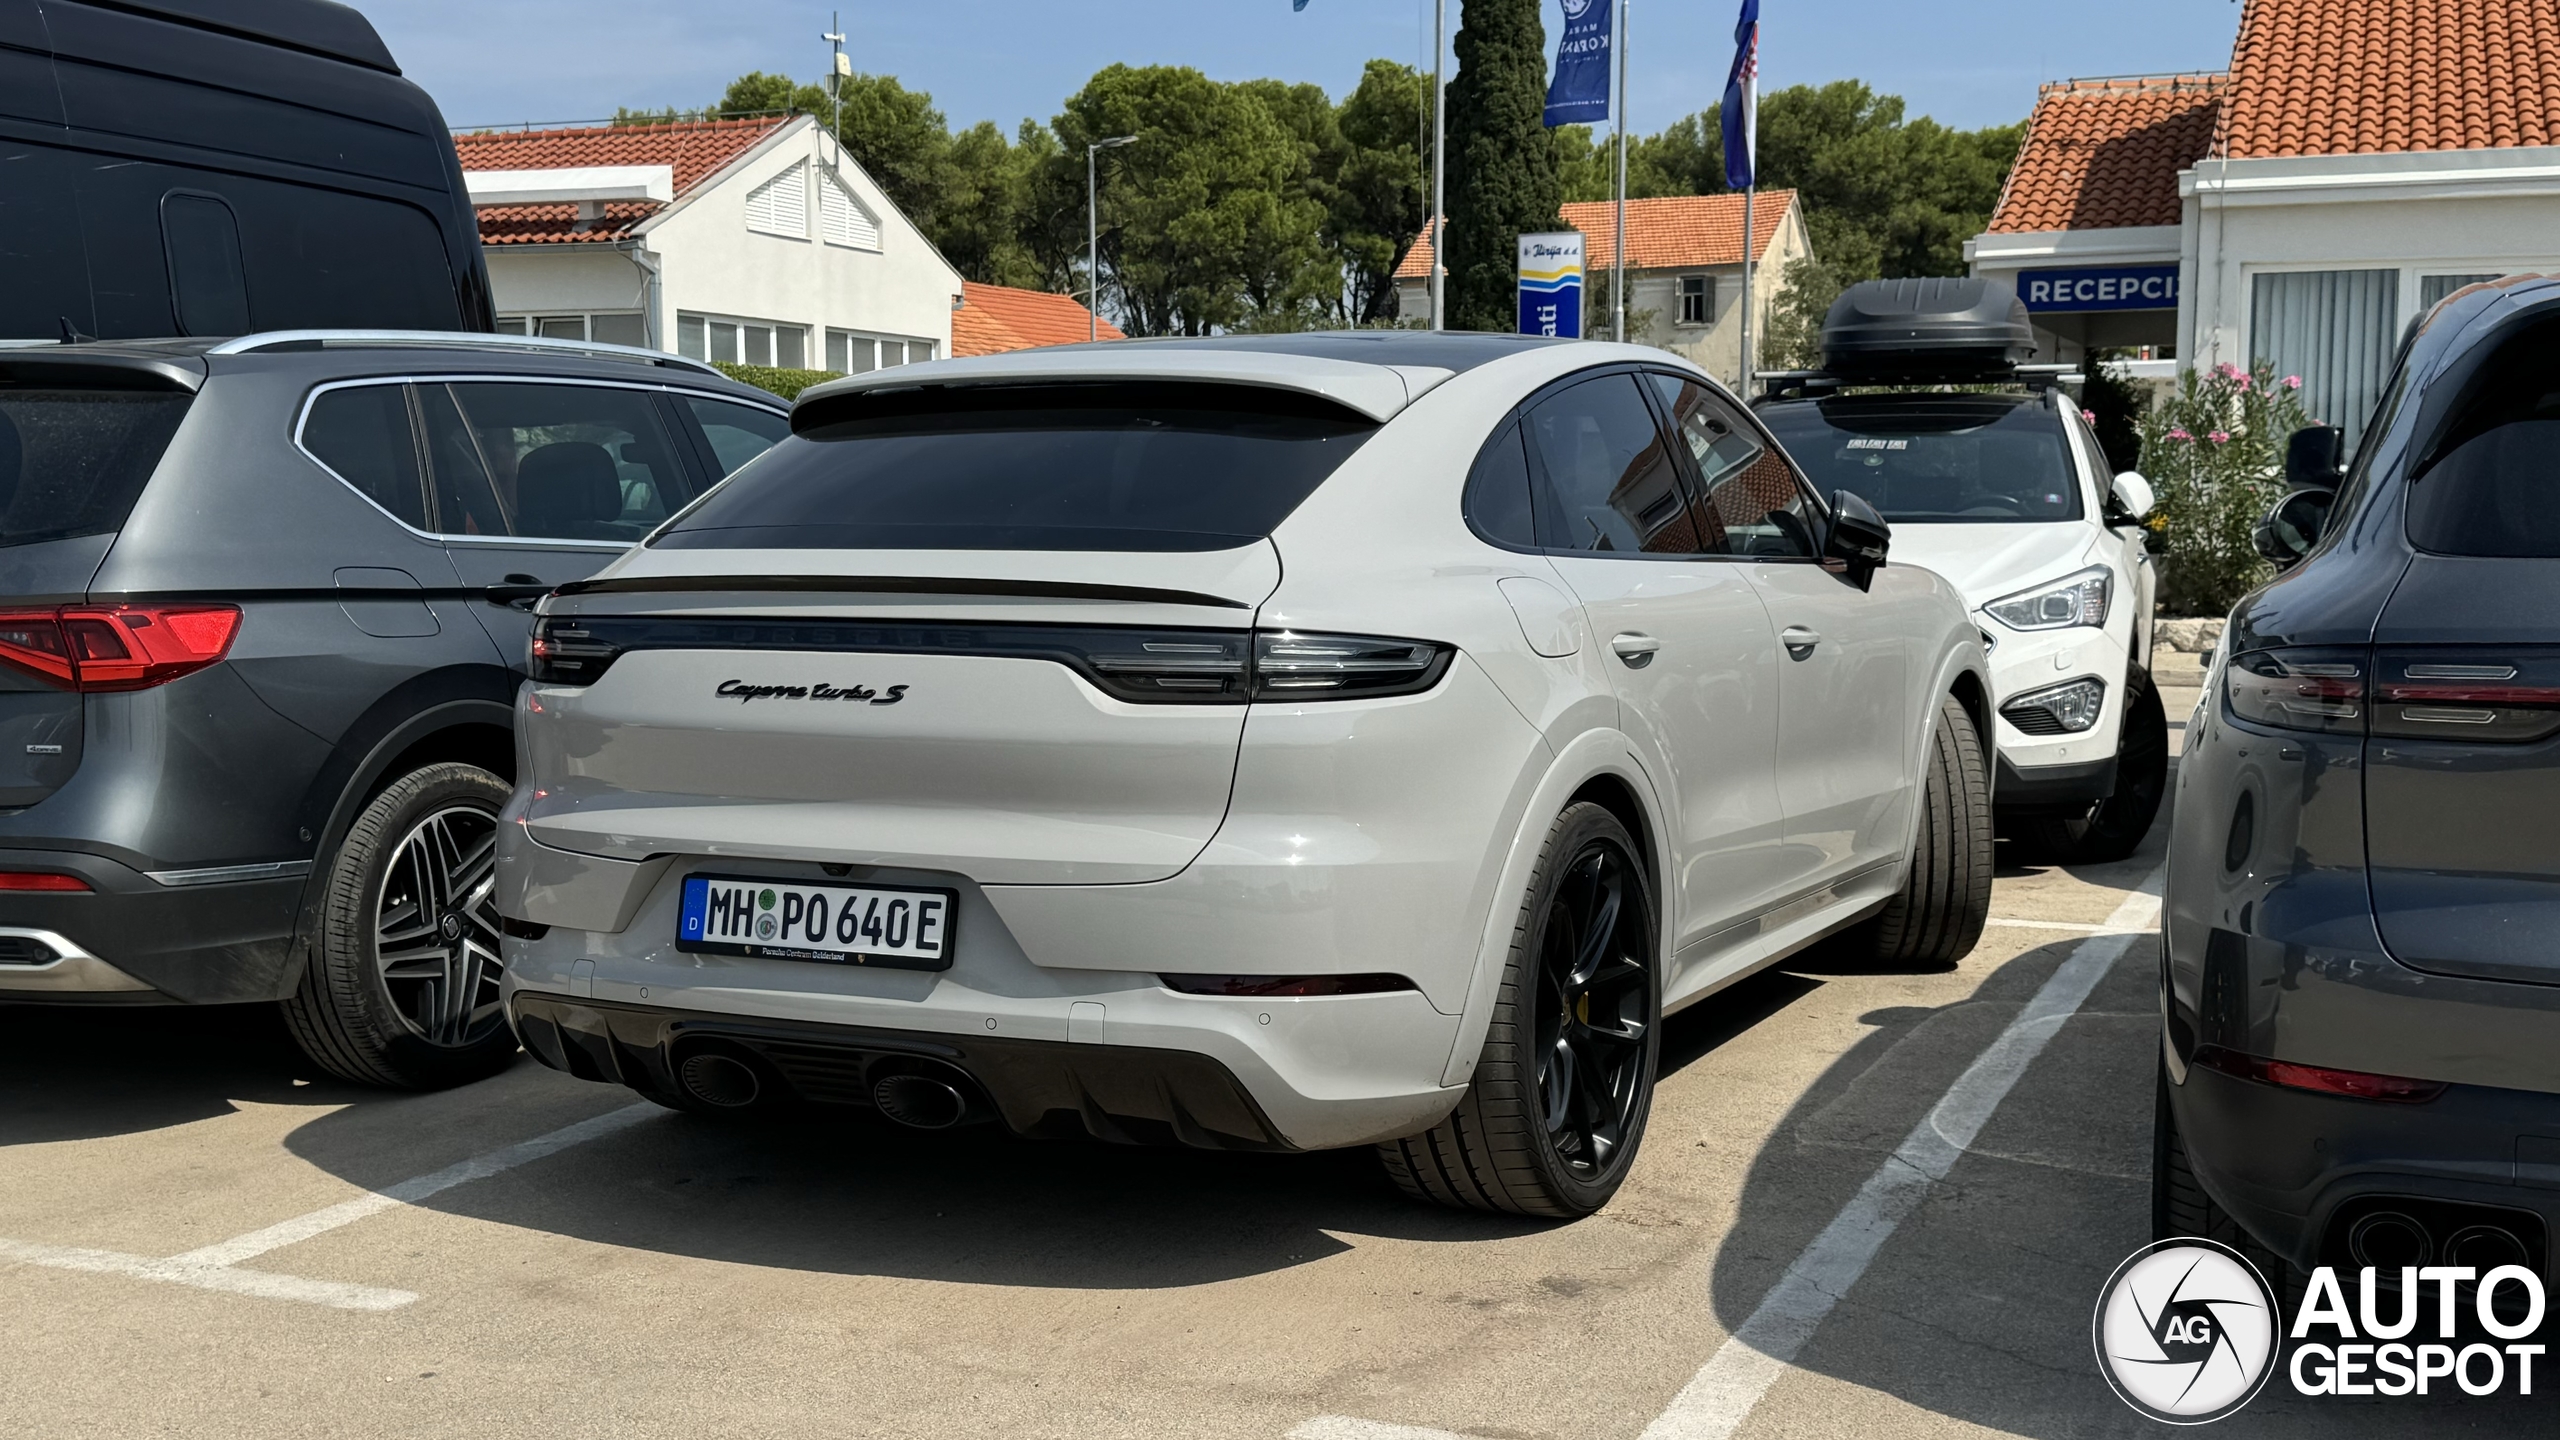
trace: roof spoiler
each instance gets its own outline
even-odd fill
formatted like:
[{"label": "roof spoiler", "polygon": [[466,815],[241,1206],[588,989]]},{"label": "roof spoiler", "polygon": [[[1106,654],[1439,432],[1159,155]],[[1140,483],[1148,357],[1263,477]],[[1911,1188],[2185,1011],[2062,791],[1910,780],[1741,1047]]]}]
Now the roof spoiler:
[{"label": "roof spoiler", "polygon": [[794,409],[868,393],[939,386],[1135,382],[1245,386],[1295,392],[1323,399],[1381,425],[1453,373],[1434,367],[1391,366],[1244,350],[1162,349],[1116,343],[1066,346],[909,365],[832,379],[802,393]]}]

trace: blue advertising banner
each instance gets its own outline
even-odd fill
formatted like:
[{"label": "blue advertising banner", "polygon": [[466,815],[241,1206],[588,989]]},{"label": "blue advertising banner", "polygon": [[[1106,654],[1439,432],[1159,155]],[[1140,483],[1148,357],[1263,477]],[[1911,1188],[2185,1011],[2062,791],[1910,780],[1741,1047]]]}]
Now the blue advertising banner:
[{"label": "blue advertising banner", "polygon": [[2179,267],[2173,263],[2022,271],[2017,278],[2017,293],[2030,313],[2176,309],[2178,301]]},{"label": "blue advertising banner", "polygon": [[1606,121],[1610,115],[1614,0],[1561,0],[1565,20],[1544,113],[1546,127]]},{"label": "blue advertising banner", "polygon": [[1581,339],[1585,249],[1584,236],[1578,231],[1525,234],[1518,236],[1518,327],[1521,334]]}]

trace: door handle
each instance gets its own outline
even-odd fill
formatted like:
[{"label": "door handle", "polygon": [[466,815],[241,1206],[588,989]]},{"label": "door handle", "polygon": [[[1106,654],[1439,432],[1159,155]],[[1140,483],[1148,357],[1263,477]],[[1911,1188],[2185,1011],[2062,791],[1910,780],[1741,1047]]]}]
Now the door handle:
[{"label": "door handle", "polygon": [[1790,626],[1783,631],[1780,637],[1791,658],[1798,661],[1808,659],[1814,652],[1821,640],[1819,633],[1802,626]]},{"label": "door handle", "polygon": [[1629,667],[1640,669],[1646,666],[1660,648],[1660,642],[1652,636],[1638,632],[1625,632],[1614,636],[1610,643],[1612,651]]},{"label": "door handle", "polygon": [[529,574],[511,573],[504,577],[503,583],[483,587],[483,594],[491,602],[522,610],[532,610],[533,603],[551,592],[554,587]]}]

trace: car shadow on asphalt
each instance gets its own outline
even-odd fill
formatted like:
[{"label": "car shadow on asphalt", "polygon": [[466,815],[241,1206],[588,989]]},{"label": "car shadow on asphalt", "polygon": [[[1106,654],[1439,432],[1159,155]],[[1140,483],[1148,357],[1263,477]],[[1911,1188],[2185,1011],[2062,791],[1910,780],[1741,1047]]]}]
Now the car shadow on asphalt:
[{"label": "car shadow on asphalt", "polygon": [[301,1055],[273,1005],[177,1006],[92,1006],[0,1004],[0,1147],[141,1133],[230,1114],[241,1100],[280,1105],[343,1105],[384,1095],[332,1079]]}]

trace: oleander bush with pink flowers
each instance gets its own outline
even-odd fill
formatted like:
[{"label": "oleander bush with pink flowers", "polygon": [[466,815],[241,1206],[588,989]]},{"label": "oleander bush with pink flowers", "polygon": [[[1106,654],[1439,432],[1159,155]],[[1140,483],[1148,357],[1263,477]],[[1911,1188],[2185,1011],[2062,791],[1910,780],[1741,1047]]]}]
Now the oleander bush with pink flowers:
[{"label": "oleander bush with pink flowers", "polygon": [[2148,520],[2160,558],[2162,603],[2171,615],[2219,617],[2273,572],[2251,543],[2253,527],[2285,489],[2281,466],[2291,432],[2314,422],[2304,410],[2299,376],[2280,376],[2262,362],[2247,370],[2228,364],[2184,371],[2176,394],[2140,422],[2140,471],[2154,488],[2158,503]]}]

